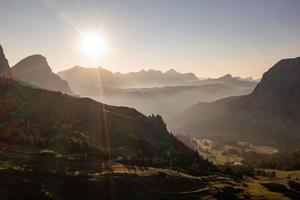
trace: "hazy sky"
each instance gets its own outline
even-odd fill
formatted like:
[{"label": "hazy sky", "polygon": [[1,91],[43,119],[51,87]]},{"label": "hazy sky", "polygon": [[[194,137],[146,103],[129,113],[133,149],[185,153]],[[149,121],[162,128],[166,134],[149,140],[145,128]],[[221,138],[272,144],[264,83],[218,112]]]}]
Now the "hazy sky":
[{"label": "hazy sky", "polygon": [[[32,54],[42,54],[46,56],[50,65],[55,72],[76,65],[82,65],[92,67],[101,66],[110,70],[125,72],[151,68],[163,70],[173,68],[181,72],[193,72],[202,77],[214,77],[229,73],[239,76],[249,76],[260,77],[264,71],[281,58],[300,56],[300,0],[159,0],[65,0],[0,0],[0,42],[3,46],[10,64],[13,65],[21,59]],[[83,53],[80,47],[80,33],[88,31],[101,32],[107,39],[108,45],[113,49],[101,58],[96,59]]]}]

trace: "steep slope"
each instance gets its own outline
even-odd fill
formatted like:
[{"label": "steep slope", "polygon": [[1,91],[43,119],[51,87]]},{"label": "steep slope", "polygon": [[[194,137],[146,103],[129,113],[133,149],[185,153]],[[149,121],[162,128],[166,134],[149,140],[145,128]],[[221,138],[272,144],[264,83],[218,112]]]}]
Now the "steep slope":
[{"label": "steep slope", "polygon": [[0,76],[3,76],[8,78],[12,78],[12,74],[11,70],[9,66],[8,60],[5,57],[2,46],[0,44]]},{"label": "steep slope", "polygon": [[176,125],[175,131],[200,136],[211,136],[241,140],[252,140],[250,141],[279,145],[286,145],[295,147],[299,144],[300,134],[299,135],[300,126],[300,57],[297,58],[281,60],[265,73],[261,81],[250,95],[233,97],[228,98],[209,103],[199,103],[189,109],[181,116],[175,120]]},{"label": "steep slope", "polygon": [[72,94],[72,92],[67,82],[63,80],[53,72],[47,62],[46,58],[41,55],[34,55],[27,57],[22,60],[12,67],[12,71],[15,78],[21,80],[30,84],[37,87],[50,90],[59,91],[65,93]]}]

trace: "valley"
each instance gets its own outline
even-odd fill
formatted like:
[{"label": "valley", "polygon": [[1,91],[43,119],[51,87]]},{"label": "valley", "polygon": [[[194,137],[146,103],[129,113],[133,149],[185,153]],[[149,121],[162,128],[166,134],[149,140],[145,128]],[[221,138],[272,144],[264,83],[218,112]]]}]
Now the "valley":
[{"label": "valley", "polygon": [[259,145],[247,142],[239,142],[233,141],[227,142],[215,141],[208,139],[187,138],[182,140],[186,144],[199,152],[199,154],[216,164],[224,164],[229,163],[239,165],[243,165],[243,155],[248,152],[254,152],[258,154],[274,154],[279,152],[279,150],[273,147],[269,146]]}]

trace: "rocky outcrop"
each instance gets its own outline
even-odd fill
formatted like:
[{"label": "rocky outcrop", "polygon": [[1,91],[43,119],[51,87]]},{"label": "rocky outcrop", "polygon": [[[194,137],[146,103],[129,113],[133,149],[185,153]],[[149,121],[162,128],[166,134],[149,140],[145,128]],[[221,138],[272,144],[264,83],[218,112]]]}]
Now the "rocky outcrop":
[{"label": "rocky outcrop", "polygon": [[0,76],[3,76],[7,78],[12,78],[12,74],[11,70],[9,66],[8,60],[6,58],[4,54],[2,46],[0,44]]},{"label": "rocky outcrop", "polygon": [[14,77],[18,79],[28,83],[34,86],[45,89],[57,91],[64,93],[72,94],[72,92],[67,82],[63,80],[57,75],[53,73],[45,57],[41,55],[34,55],[27,57],[19,62],[14,66],[12,67],[12,71],[14,75]]}]

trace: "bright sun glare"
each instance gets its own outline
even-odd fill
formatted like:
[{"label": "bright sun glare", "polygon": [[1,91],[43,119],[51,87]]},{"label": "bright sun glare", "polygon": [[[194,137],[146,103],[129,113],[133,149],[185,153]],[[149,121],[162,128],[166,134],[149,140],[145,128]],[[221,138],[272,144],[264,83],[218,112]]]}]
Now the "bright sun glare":
[{"label": "bright sun glare", "polygon": [[101,56],[106,53],[107,53],[108,50],[105,37],[102,34],[91,32],[87,33],[83,33],[81,36],[81,47],[84,52],[90,56]]}]

